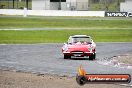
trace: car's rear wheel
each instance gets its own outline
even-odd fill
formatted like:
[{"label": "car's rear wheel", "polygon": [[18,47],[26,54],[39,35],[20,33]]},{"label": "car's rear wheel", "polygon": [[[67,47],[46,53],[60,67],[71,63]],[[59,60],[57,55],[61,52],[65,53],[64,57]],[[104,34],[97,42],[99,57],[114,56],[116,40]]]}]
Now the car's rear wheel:
[{"label": "car's rear wheel", "polygon": [[89,56],[89,60],[94,60],[96,57],[96,53],[93,54]]},{"label": "car's rear wheel", "polygon": [[64,55],[64,59],[70,59],[72,57],[68,55]]}]

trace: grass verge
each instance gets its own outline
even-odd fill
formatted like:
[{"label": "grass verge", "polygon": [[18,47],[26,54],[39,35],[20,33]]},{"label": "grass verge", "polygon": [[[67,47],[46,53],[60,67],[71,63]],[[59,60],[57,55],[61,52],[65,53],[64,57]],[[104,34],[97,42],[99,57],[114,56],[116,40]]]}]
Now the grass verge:
[{"label": "grass verge", "polygon": [[117,19],[119,20],[113,20],[116,18],[111,18],[108,20],[104,20],[104,18],[100,18],[96,20],[96,18],[83,18],[83,19],[76,17],[77,18],[71,17],[67,18],[63,17],[64,18],[58,17],[36,17],[38,18],[29,17],[25,18],[21,17],[12,17],[4,16],[6,17],[0,16],[0,28],[103,28],[101,29],[106,28],[132,28],[132,20],[123,20]]},{"label": "grass verge", "polygon": [[66,42],[69,36],[71,35],[80,34],[84,34],[92,36],[93,40],[96,42],[132,42],[132,29],[121,29],[123,30],[109,29],[110,30],[104,29],[100,30],[94,29],[96,30],[20,30],[22,31],[18,30],[0,30],[0,43],[12,44],[16,44],[23,43],[21,44],[41,43],[61,43]]}]

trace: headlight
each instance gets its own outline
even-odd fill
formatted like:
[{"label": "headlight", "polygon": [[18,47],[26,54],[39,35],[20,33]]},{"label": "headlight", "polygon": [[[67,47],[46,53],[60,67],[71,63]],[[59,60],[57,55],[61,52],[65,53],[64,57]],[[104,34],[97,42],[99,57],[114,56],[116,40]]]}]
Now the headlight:
[{"label": "headlight", "polygon": [[91,47],[87,49],[90,50],[88,51],[92,52],[92,47]]},{"label": "headlight", "polygon": [[68,47],[66,46],[62,48],[64,49],[62,50],[67,51],[68,49]]}]

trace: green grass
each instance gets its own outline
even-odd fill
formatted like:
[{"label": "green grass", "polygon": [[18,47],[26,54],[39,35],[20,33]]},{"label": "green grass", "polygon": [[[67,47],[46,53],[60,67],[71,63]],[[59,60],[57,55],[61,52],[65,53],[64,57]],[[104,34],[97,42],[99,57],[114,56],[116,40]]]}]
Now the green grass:
[{"label": "green grass", "polygon": [[[107,20],[103,20],[103,18],[100,18],[100,20],[92,20],[92,19],[91,17],[89,21],[88,19],[90,18],[77,19],[73,17],[72,19],[72,17],[66,18],[61,18],[57,17],[59,18],[47,17],[49,18],[43,17],[34,18],[32,17],[25,18],[21,17],[6,17],[0,16],[0,28],[47,28],[45,27],[52,28],[103,28],[101,29],[106,28],[132,28],[132,20],[109,20],[111,19]],[[93,19],[95,19],[94,17]],[[114,19],[113,17],[112,19]]]},{"label": "green grass", "polygon": [[92,36],[93,40],[96,42],[132,42],[132,30],[130,29],[117,30],[115,29],[111,29],[107,30],[34,30],[16,31],[10,30],[6,31],[2,30],[0,32],[0,43],[13,44],[30,43],[28,44],[33,43],[61,43],[66,42],[68,38],[70,35],[79,34],[84,34]]},{"label": "green grass", "polygon": [[[39,43],[61,43],[66,42],[69,36],[71,35],[80,34],[84,34],[92,36],[93,40],[96,42],[132,42],[132,22],[131,18],[127,19],[129,18],[94,18],[82,17],[84,18],[78,17],[30,17],[32,16],[25,18],[21,17],[17,17],[11,16],[13,17],[5,16],[0,16],[0,29],[12,28],[37,28],[35,29],[44,28],[70,28],[69,30],[65,29],[66,30],[20,30],[22,31],[9,30],[3,31],[5,30],[0,30],[0,43],[13,44],[21,44]],[[79,28],[78,30],[72,29],[74,28]],[[83,29],[81,28],[87,28],[85,29],[81,30]],[[101,29],[98,29],[99,28]],[[112,28],[114,29],[111,29]]]}]

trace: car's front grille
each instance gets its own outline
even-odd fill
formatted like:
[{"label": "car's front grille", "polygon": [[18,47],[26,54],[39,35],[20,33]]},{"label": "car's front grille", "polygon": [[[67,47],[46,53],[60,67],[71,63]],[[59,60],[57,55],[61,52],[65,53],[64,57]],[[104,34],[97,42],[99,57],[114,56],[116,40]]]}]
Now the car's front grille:
[{"label": "car's front grille", "polygon": [[82,56],[83,54],[84,53],[79,51],[75,51],[71,53],[74,55],[72,56]]},{"label": "car's front grille", "polygon": [[80,52],[74,52],[76,51],[72,52],[72,54],[83,54],[83,52],[78,51]]}]

